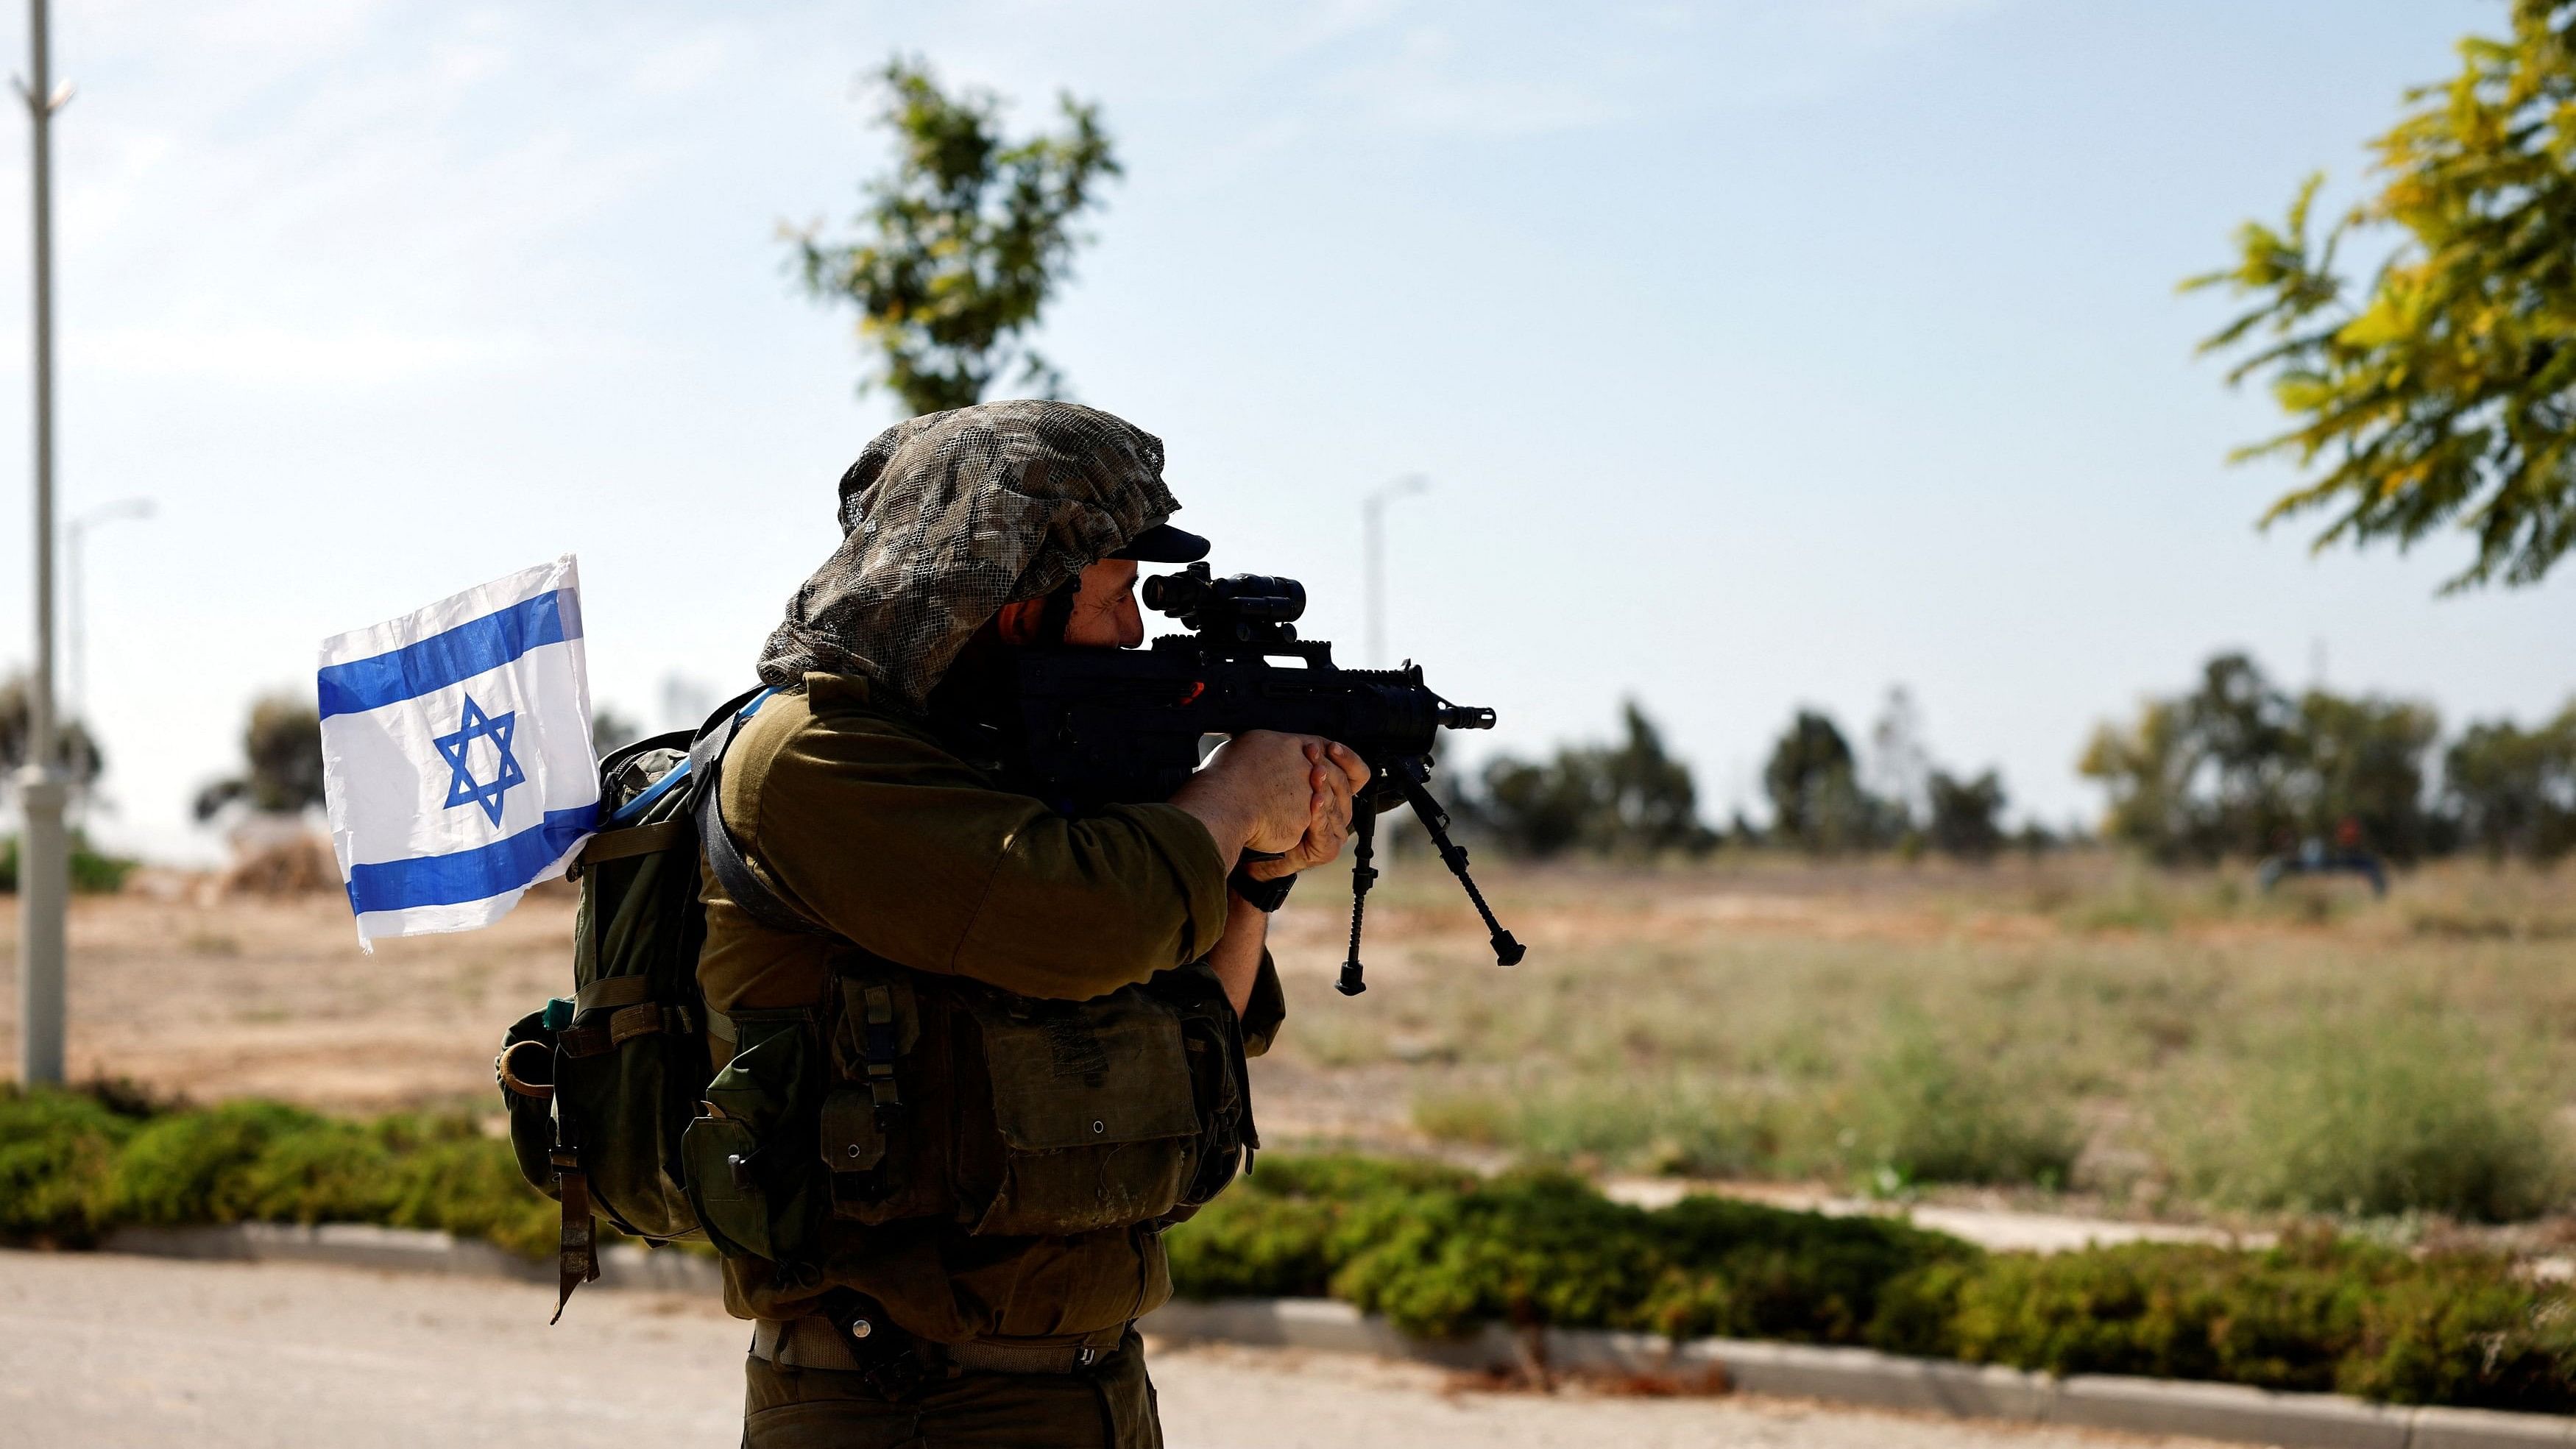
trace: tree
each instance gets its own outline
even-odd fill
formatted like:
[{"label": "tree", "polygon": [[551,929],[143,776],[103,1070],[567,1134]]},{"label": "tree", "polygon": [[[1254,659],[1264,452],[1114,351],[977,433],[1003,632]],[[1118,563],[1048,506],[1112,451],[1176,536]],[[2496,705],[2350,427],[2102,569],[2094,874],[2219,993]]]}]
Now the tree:
[{"label": "tree", "polygon": [[2439,732],[2439,718],[2424,704],[2371,697],[2347,698],[2316,689],[2295,700],[2274,684],[2251,657],[2231,651],[2206,662],[2199,687],[2188,695],[2145,702],[2134,724],[2098,726],[2078,768],[2102,783],[2111,795],[2107,832],[2164,860],[2258,854],[2287,847],[2302,838],[2334,838],[2349,823],[2369,847],[2400,860],[2413,860],[2434,845],[2433,820],[2425,808],[2425,764]]},{"label": "tree", "polygon": [[2375,849],[2399,861],[2414,861],[2436,846],[2435,818],[2426,805],[2426,762],[2441,730],[2438,715],[2425,704],[2374,698],[2347,698],[2313,689],[2300,698],[2298,734],[2300,766],[2294,778],[2293,805],[2307,835],[2330,839],[2348,823]]},{"label": "tree", "polygon": [[[2259,301],[2202,345],[2204,352],[2260,341],[2229,373],[2231,383],[2262,372],[2293,426],[2280,435],[2237,451],[2236,458],[2289,454],[2321,474],[2274,502],[2264,522],[2322,509],[2333,516],[2315,545],[2393,539],[2402,548],[2453,525],[2476,537],[2476,560],[2444,587],[2536,582],[2576,541],[2576,281],[2576,0],[2513,0],[2509,40],[2464,39],[2461,71],[2448,83],[2409,90],[2402,120],[2374,143],[2383,186],[2315,239],[2309,225],[2321,175],[2301,188],[2280,230],[2252,221],[2239,228],[2235,265],[2185,282],[2187,288],[2223,285]],[[2363,232],[2394,245],[2364,289],[2336,270],[2345,239]]]},{"label": "tree", "polygon": [[1560,750],[1553,762],[1533,762],[1507,756],[1492,760],[1483,771],[1482,794],[1477,807],[1510,850],[1540,859],[1562,853],[1582,840],[1597,792],[1588,762],[1579,750]]},{"label": "tree", "polygon": [[1678,849],[1701,853],[1713,847],[1717,838],[1697,818],[1695,785],[1688,765],[1667,754],[1658,730],[1633,700],[1623,704],[1624,741],[1599,757],[1598,772],[1603,796],[1594,827],[1602,850],[1632,849],[1652,853]]},{"label": "tree", "polygon": [[255,701],[242,738],[246,769],[242,776],[213,783],[200,792],[193,807],[196,818],[203,822],[237,801],[261,813],[295,814],[324,802],[323,764],[320,743],[318,710],[308,697],[280,692]]},{"label": "tree", "polygon": [[592,744],[595,751],[603,758],[617,749],[644,737],[646,731],[638,724],[611,705],[601,705],[595,709],[592,718]]},{"label": "tree", "polygon": [[[27,764],[31,709],[28,682],[22,673],[0,682],[0,766],[8,777],[0,782],[0,788],[14,789],[15,770]],[[94,739],[79,720],[61,721],[56,733],[57,755],[54,765],[63,770],[74,793],[82,793],[93,787],[104,769],[103,755]]]},{"label": "tree", "polygon": [[1980,863],[1992,859],[2006,839],[1999,820],[2007,798],[1998,774],[1991,768],[1972,780],[1962,780],[1936,768],[1928,775],[1927,787],[1930,843],[1934,848],[1955,857]]},{"label": "tree", "polygon": [[2576,847],[2576,703],[2571,703],[2555,720],[2528,732],[2507,721],[2473,724],[2445,754],[2444,790],[2457,813],[2462,839],[2498,860],[2509,853],[2549,861]]},{"label": "tree", "polygon": [[1832,718],[1820,712],[1802,709],[1776,744],[1765,768],[1764,785],[1774,810],[1774,833],[1810,851],[1822,853],[1871,847],[1896,834],[1893,809],[1865,792],[1857,781],[1855,754]]},{"label": "tree", "polygon": [[1022,341],[1070,270],[1074,250],[1089,238],[1074,227],[1104,180],[1122,174],[1094,105],[1059,97],[1066,130],[1007,144],[997,127],[1001,100],[983,91],[942,92],[923,62],[897,58],[881,72],[887,98],[879,117],[898,143],[894,169],[867,184],[853,239],[826,241],[814,227],[791,235],[805,290],[827,304],[845,300],[859,308],[859,336],[881,357],[882,375],[861,385],[884,385],[913,415],[970,405],[1016,363],[1023,382],[1050,396],[1061,383],[1056,369]]},{"label": "tree", "polygon": [[1699,853],[1714,847],[1718,839],[1697,818],[1695,786],[1688,765],[1668,755],[1656,727],[1633,701],[1622,706],[1624,738],[1616,747],[1591,744],[1561,748],[1545,764],[1501,756],[1487,765],[1476,810],[1514,851],[1543,858],[1579,846],[1600,854],[1656,854],[1676,849]]}]

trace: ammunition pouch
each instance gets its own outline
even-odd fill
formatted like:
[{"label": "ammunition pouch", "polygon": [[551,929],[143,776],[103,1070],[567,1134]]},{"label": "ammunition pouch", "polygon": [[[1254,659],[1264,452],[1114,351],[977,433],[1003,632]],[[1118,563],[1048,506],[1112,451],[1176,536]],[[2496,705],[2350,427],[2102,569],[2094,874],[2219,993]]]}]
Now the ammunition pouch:
[{"label": "ammunition pouch", "polygon": [[1018,997],[962,978],[916,973],[855,952],[839,972],[833,1004],[822,1012],[735,1012],[738,1054],[710,1083],[684,1145],[690,1201],[720,1251],[787,1262],[804,1260],[819,1222],[831,1217],[870,1225],[939,1218],[972,1235],[1062,1235],[1182,1220],[1232,1180],[1255,1143],[1240,1030],[1212,970],[1184,967],[1088,1002]]}]

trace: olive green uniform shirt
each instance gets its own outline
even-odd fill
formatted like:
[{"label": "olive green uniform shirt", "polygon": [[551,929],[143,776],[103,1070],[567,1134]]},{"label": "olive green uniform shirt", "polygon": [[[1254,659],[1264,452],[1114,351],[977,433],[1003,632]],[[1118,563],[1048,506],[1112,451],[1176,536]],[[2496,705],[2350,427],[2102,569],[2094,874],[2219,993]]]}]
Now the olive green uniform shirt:
[{"label": "olive green uniform shirt", "polygon": [[[807,916],[872,954],[919,971],[965,976],[1022,995],[1080,1001],[1174,969],[1199,969],[1224,928],[1229,903],[1223,860],[1202,823],[1170,804],[1115,805],[1095,815],[1065,817],[1035,798],[1009,792],[949,750],[923,723],[872,704],[867,680],[809,673],[803,689],[774,696],[741,730],[723,762],[721,815],[761,880]],[[904,1329],[937,1340],[1089,1334],[1157,1308],[1171,1292],[1160,1236],[1142,1226],[1060,1237],[971,1237],[951,1222],[920,1220],[868,1227],[834,1218],[822,1226],[819,1283],[778,1284],[762,1259],[727,1260],[727,1307],[741,1317],[790,1317],[810,1311],[822,1287],[845,1284],[876,1299]],[[708,1005],[718,1011],[817,1004],[826,1000],[841,941],[765,928],[735,904],[710,874],[704,879],[708,934],[698,970]],[[1277,975],[1266,954],[1242,1025],[1248,1054],[1265,1052],[1285,1014]]]}]

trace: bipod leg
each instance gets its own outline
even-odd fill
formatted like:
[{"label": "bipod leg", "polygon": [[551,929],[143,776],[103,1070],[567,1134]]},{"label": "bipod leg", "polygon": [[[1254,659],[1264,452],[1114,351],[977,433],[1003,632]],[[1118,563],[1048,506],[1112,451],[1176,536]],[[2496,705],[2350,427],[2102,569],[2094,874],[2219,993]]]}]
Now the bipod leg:
[{"label": "bipod leg", "polygon": [[1418,781],[1400,773],[1395,779],[1405,797],[1423,823],[1444,864],[1459,881],[1489,931],[1489,941],[1501,966],[1516,966],[1525,956],[1525,948],[1500,924],[1468,872],[1468,850],[1454,843],[1447,834],[1448,814]]},{"label": "bipod leg", "polygon": [[1359,952],[1363,926],[1366,898],[1379,874],[1372,865],[1376,812],[1361,800],[1355,811],[1354,827],[1357,835],[1352,874],[1353,901],[1347,956],[1334,989],[1346,996],[1356,996],[1366,989]]}]

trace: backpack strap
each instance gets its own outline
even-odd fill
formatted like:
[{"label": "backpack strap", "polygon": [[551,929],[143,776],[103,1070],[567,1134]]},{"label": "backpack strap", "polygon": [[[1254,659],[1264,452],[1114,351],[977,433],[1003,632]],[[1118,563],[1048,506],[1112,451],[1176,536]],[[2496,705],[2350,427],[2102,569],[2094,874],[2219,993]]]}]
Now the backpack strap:
[{"label": "backpack strap", "polygon": [[782,898],[757,876],[722,821],[720,801],[722,761],[739,727],[773,691],[765,688],[746,693],[721,708],[691,745],[689,762],[698,835],[708,865],[732,901],[758,922],[774,930],[804,934],[832,934]]}]

